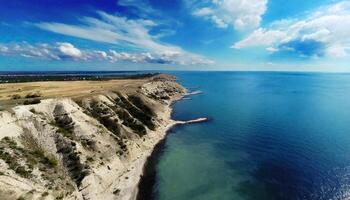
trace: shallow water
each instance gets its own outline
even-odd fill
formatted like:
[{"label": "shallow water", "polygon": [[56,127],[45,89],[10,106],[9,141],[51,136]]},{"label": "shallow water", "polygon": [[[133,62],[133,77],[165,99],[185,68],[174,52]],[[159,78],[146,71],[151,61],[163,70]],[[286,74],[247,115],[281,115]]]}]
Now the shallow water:
[{"label": "shallow water", "polygon": [[173,118],[183,120],[209,116],[211,120],[207,123],[179,126],[171,130],[167,138],[159,147],[150,161],[149,169],[143,185],[149,191],[142,199],[173,200],[211,200],[215,199],[254,200],[311,200],[344,199],[350,198],[350,74],[285,73],[221,72],[176,72],[180,82],[185,86],[193,90],[200,90],[204,92],[175,104]]}]

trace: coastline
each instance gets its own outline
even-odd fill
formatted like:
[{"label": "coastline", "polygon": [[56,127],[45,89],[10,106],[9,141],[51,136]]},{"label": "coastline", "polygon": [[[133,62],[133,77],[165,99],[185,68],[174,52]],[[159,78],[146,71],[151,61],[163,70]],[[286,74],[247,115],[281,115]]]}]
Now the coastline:
[{"label": "coastline", "polygon": [[162,126],[158,128],[155,132],[159,136],[153,139],[155,139],[152,147],[143,153],[142,155],[135,164],[135,172],[132,176],[139,180],[134,182],[134,190],[130,192],[130,198],[127,193],[124,197],[121,193],[121,200],[136,200],[138,196],[139,188],[139,184],[144,173],[144,169],[147,162],[149,158],[153,152],[155,147],[163,140],[165,139],[168,131],[169,130],[179,122],[173,119],[172,120],[171,115],[173,111],[173,104],[181,100],[184,96],[188,95],[186,94],[179,97],[172,98],[168,106],[166,106],[166,110],[162,113],[162,118],[166,119]]},{"label": "coastline", "polygon": [[142,179],[142,178],[145,174],[145,171],[148,163],[153,153],[157,150],[157,146],[161,144],[166,138],[169,131],[173,128],[178,125],[182,125],[195,123],[199,123],[208,121],[208,118],[204,117],[199,118],[185,121],[175,120],[172,119],[171,116],[172,113],[174,108],[173,109],[173,104],[179,101],[185,97],[192,95],[192,93],[187,93],[178,98],[173,99],[167,108],[167,110],[166,114],[168,118],[168,121],[164,124],[168,124],[160,130],[156,130],[160,133],[161,137],[157,138],[158,140],[153,147],[142,160],[142,170],[139,174],[139,180],[137,183],[137,187],[136,187],[131,199],[133,200],[137,200],[140,198],[139,189]]},{"label": "coastline", "polygon": [[169,124],[163,129],[158,131],[162,133],[162,137],[157,138],[158,140],[155,144],[153,148],[148,151],[144,153],[142,158],[140,158],[138,165],[135,165],[138,173],[134,176],[140,177],[139,178],[135,185],[135,189],[131,196],[131,198],[120,198],[125,200],[129,199],[136,200],[138,196],[139,189],[139,185],[142,177],[144,174],[144,170],[148,160],[153,152],[155,148],[161,141],[165,139],[167,134],[170,129],[176,125],[177,125],[177,122],[172,120],[170,120]]},{"label": "coastline", "polygon": [[[53,87],[54,81],[49,86],[43,82],[20,84],[14,84],[3,98],[9,98],[20,91],[22,98],[5,100],[3,102],[9,101],[7,109],[0,112],[0,132],[9,133],[0,135],[0,142],[9,157],[14,158],[16,165],[21,166],[25,169],[34,169],[27,172],[29,176],[24,176],[9,168],[9,160],[0,159],[0,194],[8,199],[27,198],[45,195],[45,199],[51,199],[57,197],[65,199],[101,199],[110,200],[114,199],[129,200],[137,199],[141,178],[148,160],[159,143],[165,139],[169,130],[176,125],[206,121],[207,117],[186,121],[178,121],[171,119],[174,103],[191,94],[186,89],[176,82],[176,78],[168,75],[160,75],[147,79],[127,80],[120,80],[100,82],[61,82]],[[32,155],[31,149],[43,152],[44,156],[49,156],[56,162],[55,166],[40,163],[32,165],[28,162],[28,154]],[[41,101],[37,104],[27,105],[18,105],[25,100],[24,95],[29,92],[28,86],[34,86],[39,92]],[[67,89],[72,91],[66,96],[58,98],[58,94],[66,94]],[[45,176],[45,170],[53,173],[49,177]],[[75,174],[79,174],[80,179],[75,179]],[[16,144],[9,146],[8,140]],[[61,147],[70,150],[62,152]],[[79,169],[70,167],[79,165]],[[39,156],[32,159],[41,159]],[[63,175],[65,178],[56,178]],[[21,185],[21,181],[27,183]],[[52,185],[49,189],[46,185]],[[25,155],[23,149],[26,149]]]}]

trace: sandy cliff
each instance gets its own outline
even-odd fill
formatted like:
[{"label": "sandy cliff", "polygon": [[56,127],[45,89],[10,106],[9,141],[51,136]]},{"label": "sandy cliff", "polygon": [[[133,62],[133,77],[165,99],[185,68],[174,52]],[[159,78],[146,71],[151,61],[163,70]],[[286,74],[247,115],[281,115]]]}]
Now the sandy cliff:
[{"label": "sandy cliff", "polygon": [[80,98],[51,98],[43,100],[39,104],[16,106],[9,110],[0,112],[0,195],[3,199],[125,199],[136,199],[137,187],[144,164],[154,147],[166,135],[166,130],[176,122],[170,119],[171,109],[170,104],[184,95],[187,91],[176,82],[173,77],[161,75],[142,81],[138,81],[138,86],[131,89],[115,90],[111,87],[99,94],[85,95]]}]

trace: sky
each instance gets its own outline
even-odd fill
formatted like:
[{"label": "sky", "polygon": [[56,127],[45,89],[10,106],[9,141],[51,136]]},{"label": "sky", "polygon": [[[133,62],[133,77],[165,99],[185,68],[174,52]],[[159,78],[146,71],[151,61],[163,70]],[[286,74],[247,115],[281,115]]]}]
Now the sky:
[{"label": "sky", "polygon": [[231,70],[256,71],[323,71],[350,72],[350,0],[244,0],[13,0],[0,2],[0,71],[18,71],[101,70]]}]

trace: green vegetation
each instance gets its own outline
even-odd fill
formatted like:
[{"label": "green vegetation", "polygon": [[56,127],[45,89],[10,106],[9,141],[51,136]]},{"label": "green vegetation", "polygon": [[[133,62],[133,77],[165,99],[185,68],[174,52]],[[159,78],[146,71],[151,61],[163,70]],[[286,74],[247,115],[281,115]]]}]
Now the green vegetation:
[{"label": "green vegetation", "polygon": [[29,93],[24,97],[26,98],[34,98],[41,97],[41,96],[40,92],[36,91],[38,92],[33,92]]},{"label": "green vegetation", "polygon": [[16,99],[20,99],[22,97],[18,94],[15,94],[11,96],[11,99],[16,100]]},{"label": "green vegetation", "polygon": [[[141,109],[133,104],[129,101],[122,95],[119,93],[117,93],[117,94],[119,98],[114,101],[118,104],[116,105],[118,105],[129,111],[129,112],[132,116],[140,121],[148,127],[149,129],[154,130],[155,130],[155,125],[153,121],[153,116],[149,114],[147,114],[147,112],[151,112],[149,107],[146,111],[141,110]],[[140,107],[145,107],[147,106],[143,103],[138,102]],[[141,101],[141,99],[137,100],[134,100],[137,98],[133,97],[134,101]]]},{"label": "green vegetation", "polygon": [[[57,132],[58,133],[62,134],[65,137],[73,140],[74,138],[74,123],[71,117],[66,113],[64,114],[56,114],[54,121],[53,121],[49,123],[50,125],[58,127]],[[60,107],[56,107],[55,110],[57,109],[58,110],[63,109]],[[55,111],[57,112],[59,112],[60,111]]]},{"label": "green vegetation", "polygon": [[139,96],[132,95],[128,97],[129,102],[130,101],[137,107],[148,115],[153,116],[155,116],[155,114],[153,110],[147,105],[145,103]]},{"label": "green vegetation", "polygon": [[118,124],[118,120],[116,118],[112,118],[111,116],[114,112],[110,108],[106,107],[104,107],[96,101],[92,101],[90,107],[92,108],[89,110],[91,115],[107,128],[110,131],[115,135],[118,136],[120,135],[120,128]]},{"label": "green vegetation", "polygon": [[144,135],[146,134],[146,130],[144,126],[144,125],[137,121],[126,111],[123,109],[116,109],[116,112],[119,118],[123,120],[123,125],[124,125],[130,128],[136,132],[136,133],[140,135]]},{"label": "green vegetation", "polygon": [[49,195],[49,193],[48,192],[44,192],[43,194],[42,192],[42,197],[45,197]]},{"label": "green vegetation", "polygon": [[58,127],[57,128],[56,132],[61,134],[65,137],[71,139],[73,139],[73,130],[70,128],[60,127],[60,124],[56,123],[56,121],[52,121],[48,123],[52,126]]},{"label": "green vegetation", "polygon": [[[57,132],[61,134],[65,137],[70,138],[68,139],[73,139],[73,137],[74,135],[72,130],[71,129],[67,129],[62,127],[58,127]],[[57,124],[56,126],[58,126]]]},{"label": "green vegetation", "polygon": [[94,160],[94,158],[92,157],[87,157],[86,161],[87,160],[89,162],[93,162]]},{"label": "green vegetation", "polygon": [[117,95],[116,99],[110,99],[115,102],[114,106],[104,104],[103,102],[93,101],[90,103],[89,114],[96,119],[115,135],[120,137],[120,127],[119,122],[115,115],[118,115],[118,118],[122,120],[122,124],[130,128],[136,133],[141,136],[145,135],[147,132],[145,126],[152,130],[156,129],[155,128],[154,119],[155,114],[151,108],[138,96],[132,95],[126,98],[121,94],[119,92],[115,92]]},{"label": "green vegetation", "polygon": [[[17,149],[18,150],[20,149],[18,148],[17,148],[17,144],[15,141],[8,137],[4,137],[0,142],[0,159],[4,160],[8,165],[10,169],[14,171],[21,176],[25,178],[29,178],[31,175],[31,170],[27,170],[24,166],[20,165],[19,162],[20,158],[18,154],[14,153]],[[9,149],[11,149],[13,152],[14,150],[13,154],[12,152],[5,151]]]},{"label": "green vegetation", "polygon": [[96,141],[95,141],[91,139],[85,138],[80,140],[82,145],[86,148],[90,150],[96,150]]},{"label": "green vegetation", "polygon": [[127,98],[118,92],[114,92],[118,95],[113,101],[115,102],[115,106],[108,105],[95,101],[91,102],[89,111],[92,116],[96,119],[115,135],[118,136],[120,135],[120,127],[118,123],[118,119],[114,117],[116,113],[117,114],[123,125],[128,127],[132,129],[136,133],[141,136],[145,135],[147,132],[145,126],[154,131],[155,127],[153,116],[155,116],[153,111],[140,97],[133,95]]},{"label": "green vegetation", "polygon": [[120,193],[120,189],[117,189],[113,191],[113,194],[118,195]]},{"label": "green vegetation", "polygon": [[42,101],[39,99],[28,99],[24,101],[23,104],[26,105],[38,104]]},{"label": "green vegetation", "polygon": [[16,141],[15,141],[9,137],[5,137],[0,141],[6,144],[12,149],[13,149],[17,148],[17,144]]},{"label": "green vegetation", "polygon": [[44,165],[50,168],[54,168],[58,165],[58,161],[54,156],[48,155],[45,154],[44,151],[40,151],[39,152],[43,152],[39,154],[35,152],[38,152],[38,151],[35,151],[30,153],[35,156],[38,161]]},{"label": "green vegetation", "polygon": [[36,113],[36,110],[34,108],[30,108],[32,109],[28,110],[34,114]]},{"label": "green vegetation", "polygon": [[[45,171],[49,169],[54,168],[58,165],[58,161],[52,156],[46,155],[45,151],[38,149],[26,148],[18,147],[16,141],[8,137],[4,137],[0,142],[0,159],[4,160],[8,165],[10,169],[14,171],[19,175],[25,178],[29,178],[33,175],[31,173],[35,166],[39,167]],[[21,159],[25,161],[25,164],[20,164]]]},{"label": "green vegetation", "polygon": [[120,141],[117,143],[120,145],[121,149],[126,149],[127,147],[127,146],[124,142]]},{"label": "green vegetation", "polygon": [[58,151],[58,153],[62,154],[63,158],[63,163],[68,170],[70,176],[75,183],[79,186],[80,186],[81,182],[84,178],[86,176],[89,174],[88,166],[84,164],[81,163],[79,155],[76,151],[76,146],[74,142],[70,142],[63,138],[57,138],[56,144]]},{"label": "green vegetation", "polygon": [[118,119],[106,116],[102,116],[104,117],[98,117],[98,118],[100,122],[101,123],[109,130],[113,133],[118,136],[120,135],[120,128],[118,124]]},{"label": "green vegetation", "polygon": [[59,162],[55,156],[50,154],[43,149],[39,144],[36,138],[32,134],[29,129],[25,129],[19,138],[23,147],[17,143],[14,139],[7,137],[3,138],[0,142],[0,159],[4,160],[8,164],[9,168],[20,176],[25,178],[29,178],[35,180],[37,176],[33,176],[32,172],[34,169],[38,169],[42,178],[48,181],[47,188],[51,190],[61,189],[65,188],[65,191],[70,192],[74,190],[74,188],[71,183],[71,180],[65,178],[65,171],[62,171]]},{"label": "green vegetation", "polygon": [[64,196],[62,193],[61,195],[56,197],[55,200],[61,200],[65,197]]},{"label": "green vegetation", "polygon": [[57,75],[49,74],[45,74],[38,76],[33,76],[29,74],[27,75],[10,75],[12,76],[4,75],[0,75],[0,83],[12,83],[27,82],[48,81],[77,81],[82,80],[101,81],[105,80],[124,79],[134,79],[149,78],[159,73],[132,74],[116,74],[96,75],[92,74],[88,75],[79,75],[81,74],[66,76],[67,75],[63,73],[61,74],[55,74]]}]

